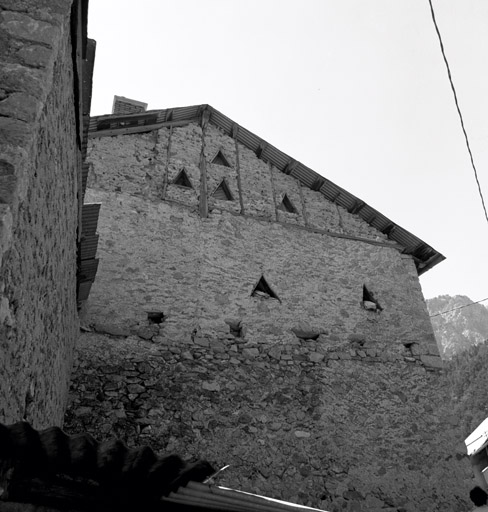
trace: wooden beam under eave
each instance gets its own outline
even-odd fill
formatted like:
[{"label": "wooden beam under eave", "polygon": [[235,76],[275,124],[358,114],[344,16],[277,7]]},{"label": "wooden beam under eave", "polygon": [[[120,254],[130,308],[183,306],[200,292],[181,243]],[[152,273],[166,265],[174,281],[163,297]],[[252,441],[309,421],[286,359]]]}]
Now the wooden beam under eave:
[{"label": "wooden beam under eave", "polygon": [[233,123],[232,125],[231,132],[231,137],[236,140],[237,140],[238,135],[239,131],[239,126],[237,123]]},{"label": "wooden beam under eave", "polygon": [[352,214],[356,214],[362,209],[366,206],[366,203],[362,201],[358,201],[347,211]]},{"label": "wooden beam under eave", "polygon": [[137,126],[126,128],[116,128],[108,129],[97,131],[90,131],[88,134],[88,138],[96,138],[108,136],[120,135],[147,132],[160,129],[166,127],[175,127],[188,125],[192,122],[197,122],[197,119],[188,119],[190,120],[174,121],[163,123],[158,123],[151,125]]},{"label": "wooden beam under eave", "polygon": [[395,224],[391,223],[381,230],[382,233],[388,236],[392,235],[394,232],[397,226]]},{"label": "wooden beam under eave", "polygon": [[257,157],[262,159],[263,157],[263,155],[266,150],[269,144],[264,141],[260,141],[259,147],[258,147],[256,151],[256,155]]},{"label": "wooden beam under eave", "polygon": [[205,129],[210,119],[211,113],[210,109],[207,107],[208,108],[203,109],[201,116],[200,122],[202,129]]},{"label": "wooden beam under eave", "polygon": [[414,256],[417,257],[415,253],[421,249],[426,249],[424,248],[430,247],[428,245],[423,242],[420,242],[413,246],[406,247],[404,252],[406,253]]},{"label": "wooden beam under eave", "polygon": [[283,169],[283,171],[281,171],[287,175],[290,175],[297,167],[298,166],[298,162],[296,160],[290,159],[292,160],[289,160]]},{"label": "wooden beam under eave", "polygon": [[[200,218],[208,218],[208,202],[207,195],[208,191],[207,178],[206,159],[205,154],[205,128],[208,121],[204,125],[202,129],[202,142],[199,165],[200,173],[200,189],[199,208]],[[202,115],[202,121],[203,119],[203,113]]]},{"label": "wooden beam under eave", "polygon": [[166,111],[166,113],[165,122],[169,122],[172,121],[173,117],[173,109],[170,109]]},{"label": "wooden beam under eave", "polygon": [[315,191],[319,191],[324,184],[325,183],[325,179],[320,177],[313,182],[310,188]]}]

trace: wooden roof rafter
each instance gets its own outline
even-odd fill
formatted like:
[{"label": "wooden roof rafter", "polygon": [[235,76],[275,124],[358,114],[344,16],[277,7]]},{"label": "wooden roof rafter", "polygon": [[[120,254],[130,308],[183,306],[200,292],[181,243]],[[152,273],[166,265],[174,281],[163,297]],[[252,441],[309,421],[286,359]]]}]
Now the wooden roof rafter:
[{"label": "wooden roof rafter", "polygon": [[298,163],[296,160],[292,159],[290,159],[286,164],[282,171],[283,172],[288,175],[291,175],[298,165]]},{"label": "wooden roof rafter", "polygon": [[356,201],[354,205],[347,211],[352,214],[356,214],[363,209],[366,205],[366,203],[362,201],[358,200],[360,201]]},{"label": "wooden roof rafter", "polygon": [[262,140],[261,140],[257,149],[256,152],[255,151],[257,157],[261,159],[264,159],[264,154],[266,150],[269,145],[268,143]]},{"label": "wooden roof rafter", "polygon": [[315,191],[319,191],[325,183],[325,178],[321,177],[317,177],[310,188]]}]

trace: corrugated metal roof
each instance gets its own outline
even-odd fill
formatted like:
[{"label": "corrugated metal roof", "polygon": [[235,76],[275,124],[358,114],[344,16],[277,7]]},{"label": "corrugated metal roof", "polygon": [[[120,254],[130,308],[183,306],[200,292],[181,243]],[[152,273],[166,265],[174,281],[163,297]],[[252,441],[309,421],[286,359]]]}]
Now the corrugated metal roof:
[{"label": "corrugated metal roof", "polygon": [[98,244],[99,236],[97,235],[83,235],[80,244],[80,256],[81,260],[91,259],[95,258]]},{"label": "corrugated metal roof", "polygon": [[231,512],[248,512],[252,511],[261,512],[324,512],[319,509],[307,507],[289,502],[274,499],[246,492],[231,489],[224,487],[216,486],[190,481],[185,487],[181,487],[175,492],[170,493],[168,497],[161,498],[163,503],[169,503],[199,507],[212,510],[219,510]]},{"label": "corrugated metal roof", "polygon": [[82,282],[78,283],[77,303],[78,302],[79,303],[83,302],[88,299],[89,294],[93,283],[92,281],[85,281],[87,282]]},{"label": "corrugated metal roof", "polygon": [[99,214],[101,203],[91,203],[82,205],[82,236],[92,235],[96,232]]},{"label": "corrugated metal roof", "polygon": [[467,448],[467,452],[468,456],[474,455],[479,452],[488,445],[488,417],[465,439],[465,444]]},{"label": "corrugated metal roof", "polygon": [[78,282],[80,283],[89,281],[93,282],[95,278],[97,272],[99,261],[98,259],[90,259],[88,260],[82,260],[79,267]]},{"label": "corrugated metal roof", "polygon": [[[301,184],[321,193],[329,200],[357,215],[374,228],[386,234],[390,240],[397,242],[403,249],[403,253],[412,255],[415,261],[419,275],[445,259],[443,255],[429,245],[376,210],[360,199],[278,149],[240,125],[209,105],[204,104],[192,106],[149,111],[144,114],[155,114],[153,124],[129,128],[99,129],[99,126],[116,125],[117,116],[110,115],[98,116],[91,119],[89,136],[99,137],[103,136],[154,130],[166,125],[197,121],[205,111],[209,114],[209,122],[216,126],[229,136],[234,136],[238,142],[242,144],[281,171],[289,174],[299,180]],[[136,117],[141,114],[123,117]]]}]

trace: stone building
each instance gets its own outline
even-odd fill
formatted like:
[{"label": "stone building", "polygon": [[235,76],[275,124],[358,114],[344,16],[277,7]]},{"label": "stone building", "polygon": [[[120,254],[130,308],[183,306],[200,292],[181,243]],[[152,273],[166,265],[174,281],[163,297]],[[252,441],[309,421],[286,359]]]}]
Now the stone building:
[{"label": "stone building", "polygon": [[145,442],[166,452],[175,451],[189,458],[204,457],[217,467],[230,466],[218,476],[221,484],[331,510],[454,510],[465,490],[470,468],[460,460],[463,447],[448,428],[441,429],[441,409],[449,404],[439,381],[441,364],[418,277],[444,258],[437,251],[365,203],[240,126],[209,105],[92,117],[87,160],[91,163],[86,198],[101,205],[99,227],[99,272],[82,316],[83,325],[66,424],[70,432],[87,430],[100,438],[116,435],[133,445]]},{"label": "stone building", "polygon": [[[280,346],[298,339],[321,339],[324,344],[339,343],[353,338],[362,343],[368,341],[383,342],[388,353],[410,344],[410,356],[429,365],[438,354],[417,276],[444,258],[439,253],[355,197],[313,172],[209,107],[200,106],[121,117],[100,117],[92,120],[89,154],[90,169],[88,198],[103,205],[100,231],[103,241],[101,264],[103,271],[88,309],[89,322],[105,322],[109,319],[127,327],[157,322],[150,315],[160,314],[158,336],[193,346],[195,340],[227,338],[235,331],[251,343]],[[196,119],[205,116],[204,126]],[[169,116],[178,121],[163,121]]]},{"label": "stone building", "polygon": [[[87,1],[52,1],[20,2],[1,0],[0,5],[0,373],[0,422],[8,423],[24,419],[39,427],[62,423],[67,400],[73,352],[79,330],[78,303],[86,298],[89,285],[93,279],[94,247],[88,251],[81,241],[82,211],[90,211],[89,205],[82,210],[86,146],[95,42],[86,38]],[[97,219],[88,226],[95,229]]]}]

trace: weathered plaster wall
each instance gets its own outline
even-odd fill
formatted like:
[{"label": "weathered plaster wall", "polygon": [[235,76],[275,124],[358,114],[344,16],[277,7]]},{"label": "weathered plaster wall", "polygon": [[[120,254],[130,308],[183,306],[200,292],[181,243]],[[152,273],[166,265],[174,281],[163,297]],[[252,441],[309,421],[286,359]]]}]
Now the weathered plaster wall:
[{"label": "weathered plaster wall", "polygon": [[[99,271],[83,316],[85,332],[81,337],[66,426],[72,431],[87,430],[99,437],[120,436],[130,444],[148,443],[164,451],[175,451],[189,457],[205,457],[217,466],[231,464],[219,483],[334,510],[376,511],[463,510],[470,474],[453,418],[446,424],[449,397],[439,374],[440,360],[412,259],[367,224],[277,170],[216,129],[192,124],[146,134],[92,139],[89,157],[93,165],[86,199],[103,204],[99,223]],[[252,297],[251,293],[262,274],[280,299]],[[364,283],[383,307],[380,313],[365,310],[361,304]],[[235,201],[212,199],[214,189],[225,175]],[[202,171],[206,178],[209,212],[205,219],[199,215]],[[187,189],[172,183],[183,167],[193,186]],[[283,213],[278,207],[285,192],[298,213]],[[211,163],[219,149],[232,167]],[[148,312],[162,312],[165,318],[158,324],[148,318]]]},{"label": "weathered plaster wall", "polygon": [[0,421],[7,423],[25,418],[38,427],[61,423],[66,403],[72,354],[79,326],[76,308],[76,243],[78,216],[78,183],[80,154],[76,145],[75,105],[70,37],[70,1],[24,3],[2,0],[0,6],[0,277]]}]

